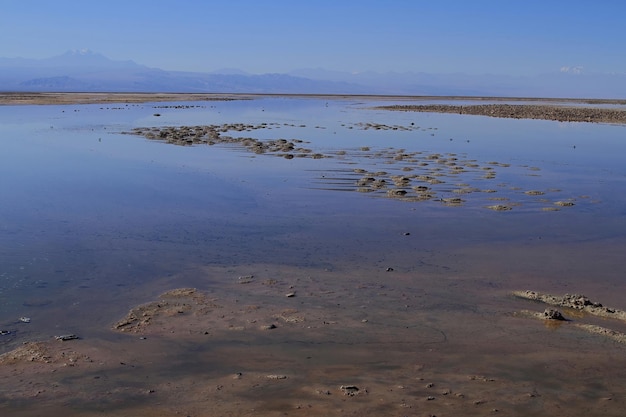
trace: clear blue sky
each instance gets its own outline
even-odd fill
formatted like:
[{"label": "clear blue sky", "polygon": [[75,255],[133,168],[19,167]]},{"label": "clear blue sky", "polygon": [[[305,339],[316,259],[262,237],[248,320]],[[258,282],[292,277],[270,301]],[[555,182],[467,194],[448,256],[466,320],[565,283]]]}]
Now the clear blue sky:
[{"label": "clear blue sky", "polygon": [[583,67],[586,72],[626,72],[626,1],[620,0],[385,0],[307,0],[204,0],[0,0],[0,57],[43,58],[61,54],[70,49],[89,49],[116,60],[133,60],[139,63],[168,70],[210,71],[223,68],[237,68],[254,73],[283,72],[300,68],[322,68],[344,71],[403,71],[488,73],[518,75],[531,75],[558,70],[562,67]]}]

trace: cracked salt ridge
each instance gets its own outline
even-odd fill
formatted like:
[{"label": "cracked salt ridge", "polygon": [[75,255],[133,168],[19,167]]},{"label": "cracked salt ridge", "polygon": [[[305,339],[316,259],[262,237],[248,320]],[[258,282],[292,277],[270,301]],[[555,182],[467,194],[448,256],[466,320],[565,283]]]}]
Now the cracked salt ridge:
[{"label": "cracked salt ridge", "polygon": [[[626,312],[618,309],[606,307],[600,303],[591,301],[589,298],[583,295],[575,295],[566,294],[562,297],[527,290],[525,291],[514,291],[513,295],[517,297],[529,300],[542,302],[547,304],[580,310],[587,312],[592,315],[626,321]],[[574,323],[573,325],[585,331],[607,337],[619,343],[626,344],[626,334],[607,328],[601,326],[581,323]],[[523,311],[522,314],[526,316],[541,319],[546,319],[546,314]]]},{"label": "cracked salt ridge", "polygon": [[530,300],[543,302],[547,304],[581,310],[593,315],[626,321],[626,312],[618,309],[603,306],[601,303],[591,301],[587,296],[574,294],[566,294],[562,297],[527,290],[525,291],[514,291],[512,295],[522,298]]},{"label": "cracked salt ridge", "polygon": [[620,124],[626,123],[626,111],[621,109],[613,109],[548,105],[536,105],[520,104],[516,105],[506,104],[488,104],[484,105],[468,105],[464,106],[448,105],[397,105],[376,107],[375,109],[385,110],[446,113],[477,115],[504,118],[550,120],[565,122],[615,123]]}]

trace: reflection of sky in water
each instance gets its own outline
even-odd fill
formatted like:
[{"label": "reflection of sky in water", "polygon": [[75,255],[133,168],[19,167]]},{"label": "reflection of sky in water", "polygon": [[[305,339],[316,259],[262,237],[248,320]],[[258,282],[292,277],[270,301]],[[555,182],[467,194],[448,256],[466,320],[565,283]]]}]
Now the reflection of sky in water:
[{"label": "reflection of sky in water", "polygon": [[[427,246],[526,238],[540,234],[557,239],[613,238],[621,233],[626,175],[622,126],[502,119],[441,114],[387,112],[368,108],[379,103],[351,100],[273,98],[245,101],[184,103],[195,107],[180,109],[162,107],[166,104],[0,107],[0,240],[2,317],[16,315],[25,300],[63,297],[83,285],[86,299],[109,300],[124,296],[117,286],[141,286],[141,282],[179,272],[191,264],[229,264],[267,262],[323,266],[345,256],[360,263],[369,259],[368,250],[402,250],[388,233],[396,236],[407,230],[421,230],[413,250]],[[393,166],[357,156],[364,145],[374,150],[391,148],[434,153],[454,153],[483,164],[495,161],[512,165],[499,170],[496,182],[528,189],[560,188],[564,197],[590,196],[572,209],[554,213],[514,211],[503,213],[372,198],[362,193],[342,193],[318,189],[320,177],[361,167],[391,170]],[[224,123],[278,123],[270,128],[237,134],[262,139],[304,139],[308,148],[327,154],[345,149],[346,157],[316,160],[255,155],[231,146],[174,146],[121,133],[135,127]],[[414,127],[411,131],[362,129],[362,122]]]}]

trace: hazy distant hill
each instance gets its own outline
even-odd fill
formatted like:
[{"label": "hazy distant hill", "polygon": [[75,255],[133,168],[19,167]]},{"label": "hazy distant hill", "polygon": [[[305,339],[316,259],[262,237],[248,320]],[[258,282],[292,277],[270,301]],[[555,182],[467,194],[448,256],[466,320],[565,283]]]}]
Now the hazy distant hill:
[{"label": "hazy distant hill", "polygon": [[353,73],[315,69],[299,69],[286,74],[250,74],[235,68],[227,68],[209,73],[167,71],[138,64],[133,61],[117,61],[87,50],[69,51],[61,55],[44,59],[0,58],[0,91],[23,91],[142,92],[196,92],[354,94],[442,95],[492,96],[626,98],[626,74],[586,74],[579,68],[565,68],[557,72],[531,77],[518,77],[488,74],[482,75],[471,75],[462,73],[444,74],[433,74],[417,72],[395,73],[383,73],[369,72]]},{"label": "hazy distant hill", "polygon": [[108,91],[131,92],[238,92],[261,93],[324,93],[363,94],[372,92],[368,88],[340,81],[316,80],[284,74],[273,74],[253,75],[234,69],[225,70],[223,74],[167,71],[140,65],[132,61],[115,61],[90,51],[70,51],[61,55],[45,59],[0,58],[0,91],[73,91],[96,92]]},{"label": "hazy distant hill", "polygon": [[338,81],[357,84],[367,87],[382,89],[389,94],[420,95],[459,95],[482,96],[537,97],[612,98],[626,99],[626,74],[598,74],[588,73],[578,70],[574,71],[564,68],[559,71],[528,77],[488,74],[476,75],[460,73],[435,74],[415,72],[397,73],[381,73],[371,72],[353,73],[333,71],[322,69],[302,69],[291,71],[290,75],[330,81]]}]

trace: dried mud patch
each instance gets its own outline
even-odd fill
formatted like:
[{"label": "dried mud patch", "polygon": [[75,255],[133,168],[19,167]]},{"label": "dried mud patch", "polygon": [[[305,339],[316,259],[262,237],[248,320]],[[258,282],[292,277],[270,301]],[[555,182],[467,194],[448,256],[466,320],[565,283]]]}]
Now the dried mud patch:
[{"label": "dried mud patch", "polygon": [[166,330],[170,330],[171,324],[169,319],[173,317],[180,318],[175,321],[177,328],[182,326],[189,327],[191,319],[206,315],[221,307],[217,304],[205,294],[201,293],[193,288],[182,288],[169,291],[161,295],[158,300],[154,301],[132,308],[126,316],[114,324],[113,328],[118,331],[144,334],[145,333],[153,333]]}]

